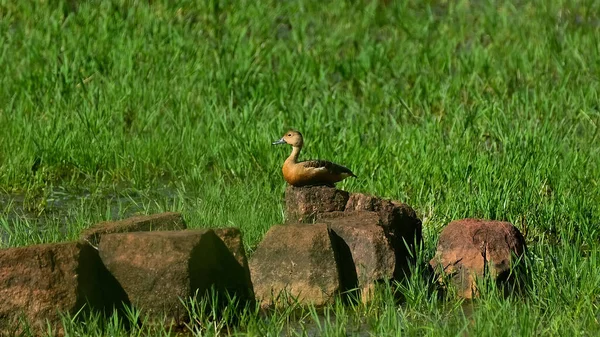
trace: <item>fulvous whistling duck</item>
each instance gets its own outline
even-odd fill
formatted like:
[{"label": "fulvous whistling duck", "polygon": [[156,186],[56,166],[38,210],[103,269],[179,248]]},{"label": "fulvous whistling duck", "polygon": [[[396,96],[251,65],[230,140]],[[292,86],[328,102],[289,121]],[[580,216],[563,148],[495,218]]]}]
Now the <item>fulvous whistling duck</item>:
[{"label": "fulvous whistling duck", "polygon": [[334,184],[348,177],[357,177],[349,168],[324,160],[312,160],[299,162],[298,158],[303,145],[303,136],[299,131],[290,130],[279,140],[272,143],[272,145],[287,144],[291,145],[293,149],[290,155],[285,161],[282,170],[284,178],[289,184],[297,187],[311,185],[321,185],[334,186]]}]

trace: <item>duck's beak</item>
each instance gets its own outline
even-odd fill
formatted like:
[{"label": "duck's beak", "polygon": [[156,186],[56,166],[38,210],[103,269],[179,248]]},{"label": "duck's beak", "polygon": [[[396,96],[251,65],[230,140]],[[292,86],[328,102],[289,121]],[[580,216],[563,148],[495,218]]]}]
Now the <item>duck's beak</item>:
[{"label": "duck's beak", "polygon": [[284,139],[282,137],[281,139],[272,143],[272,145],[278,145],[286,143]]}]

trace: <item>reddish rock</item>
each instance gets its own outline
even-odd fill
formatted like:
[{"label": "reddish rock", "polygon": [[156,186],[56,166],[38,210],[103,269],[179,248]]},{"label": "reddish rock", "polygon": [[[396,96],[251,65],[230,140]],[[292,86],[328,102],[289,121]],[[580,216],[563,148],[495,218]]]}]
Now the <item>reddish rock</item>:
[{"label": "reddish rock", "polygon": [[409,206],[401,202],[388,200],[373,196],[358,193],[354,193],[350,196],[345,209],[346,212],[359,211],[369,211],[378,213],[380,217],[380,223],[394,248],[396,258],[395,279],[402,279],[409,270],[409,266],[414,263],[415,249],[415,245],[421,244],[422,238],[422,224],[415,211]]},{"label": "reddish rock", "polygon": [[314,186],[300,187],[288,186],[285,192],[285,202],[286,206],[285,213],[286,223],[312,223],[316,217],[316,215],[320,213],[344,210],[349,197],[349,193],[332,187],[322,186]]},{"label": "reddish rock", "polygon": [[478,295],[476,280],[484,276],[484,271],[488,271],[492,277],[498,281],[511,281],[507,279],[511,268],[515,262],[515,258],[523,255],[525,248],[525,241],[518,229],[508,222],[472,219],[455,220],[445,227],[440,236],[435,257],[429,262],[438,274],[449,276],[459,291],[459,295],[465,298],[471,298]]},{"label": "reddish rock", "polygon": [[357,211],[359,212],[335,212],[321,215],[320,220],[328,224],[330,228],[340,267],[344,290],[359,289],[362,301],[367,302],[372,298],[374,286],[381,281],[393,280],[396,264],[395,248],[392,244],[391,239],[386,233],[382,225],[379,214],[375,212]]},{"label": "reddish rock", "polygon": [[21,317],[27,320],[33,333],[37,335],[47,331],[47,321],[55,330],[57,335],[62,335],[59,312],[74,314],[84,308],[112,312],[113,306],[119,307],[128,302],[127,298],[123,290],[103,266],[97,251],[87,244],[72,242],[68,243],[38,245],[0,250],[0,335],[18,335],[25,327],[19,321]]},{"label": "reddish rock", "polygon": [[252,300],[252,290],[245,256],[238,229],[227,229],[217,230],[219,236],[212,228],[198,230],[141,232],[110,234],[103,235],[99,244],[100,256],[108,269],[124,288],[132,304],[139,308],[154,320],[166,319],[166,323],[180,326],[189,321],[188,314],[180,299],[186,301],[196,293],[203,297],[213,287],[225,299],[225,291],[243,301]]},{"label": "reddish rock", "polygon": [[288,303],[288,298],[297,299],[300,303],[321,306],[333,302],[335,296],[340,289],[340,280],[334,252],[330,239],[329,232],[326,224],[294,224],[296,225],[273,226],[267,233],[250,259],[250,267],[255,294],[262,307],[268,307],[274,305],[284,305]]},{"label": "reddish rock", "polygon": [[248,265],[248,261],[244,247],[244,243],[239,228],[214,228],[212,229],[219,238],[223,244],[218,242],[215,246],[218,255],[221,256],[220,261],[225,265],[230,266],[233,270],[229,272],[224,271],[214,274],[215,277],[224,277],[227,278],[223,280],[215,279],[215,286],[219,289],[228,291],[232,294],[236,294],[238,298],[244,301],[254,301],[254,292],[252,288],[252,281],[250,277],[250,269]]},{"label": "reddish rock", "polygon": [[85,230],[81,234],[80,239],[90,243],[96,247],[100,241],[100,237],[105,234],[130,232],[153,231],[182,230],[186,228],[184,220],[180,213],[169,212],[145,216],[138,216],[118,221],[111,222],[111,221],[99,223]]}]

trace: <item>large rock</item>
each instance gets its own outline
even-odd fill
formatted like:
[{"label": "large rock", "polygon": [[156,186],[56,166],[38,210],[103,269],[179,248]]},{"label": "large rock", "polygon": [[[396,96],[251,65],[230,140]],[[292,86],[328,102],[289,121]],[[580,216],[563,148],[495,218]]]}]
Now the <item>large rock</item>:
[{"label": "large rock", "polygon": [[262,307],[268,307],[274,305],[284,305],[297,300],[301,303],[321,306],[333,302],[335,296],[341,288],[341,283],[334,251],[326,224],[294,224],[296,225],[273,226],[259,245],[250,260],[250,267],[255,294]]},{"label": "large rock", "polygon": [[186,229],[186,225],[181,214],[174,212],[167,212],[145,216],[138,216],[118,221],[101,222],[85,230],[81,234],[80,239],[93,245],[97,246],[100,241],[101,236],[105,234],[130,232],[151,231],[153,230],[157,231],[180,230]]},{"label": "large rock", "polygon": [[320,213],[344,210],[348,201],[349,196],[348,192],[331,187],[323,186],[314,186],[300,187],[288,186],[285,192],[285,217],[287,223],[311,223],[315,220],[316,216]]},{"label": "large rock", "polygon": [[102,236],[99,246],[102,261],[123,287],[132,303],[155,321],[166,318],[166,324],[180,326],[189,321],[188,313],[181,301],[186,302],[197,294],[204,297],[213,287],[221,297],[225,298],[225,292],[235,296],[242,301],[251,301],[253,296],[246,259],[238,229],[217,230],[218,234],[213,229],[200,229],[198,230],[141,232],[110,234]]},{"label": "large rock", "polygon": [[394,248],[396,263],[394,275],[395,279],[401,279],[409,272],[409,268],[415,261],[415,247],[422,242],[422,222],[417,216],[415,211],[409,206],[401,202],[384,199],[378,197],[357,193],[351,194],[344,210],[347,212],[360,211],[365,211],[376,212],[380,218],[380,223]]},{"label": "large rock", "polygon": [[491,277],[498,281],[507,285],[515,279],[508,279],[511,268],[515,263],[515,259],[523,255],[525,248],[525,241],[518,229],[508,222],[472,219],[464,219],[451,222],[445,227],[440,236],[435,257],[429,263],[439,275],[446,275],[457,288],[459,295],[465,298],[471,298],[478,295],[477,278],[483,277],[485,271],[489,272]]},{"label": "large rock", "polygon": [[361,300],[366,302],[372,299],[373,291],[376,284],[382,281],[389,281],[393,279],[396,265],[395,249],[399,247],[394,247],[391,239],[386,233],[382,224],[379,214],[375,212],[357,211],[359,212],[336,212],[321,215],[320,221],[327,223],[330,229],[340,268],[344,290],[358,289]]},{"label": "large rock", "polygon": [[5,336],[17,335],[25,329],[21,318],[27,320],[33,333],[37,335],[47,331],[48,322],[57,335],[63,334],[59,312],[74,314],[83,309],[87,310],[92,309],[111,313],[114,307],[120,307],[129,301],[122,288],[104,267],[96,250],[87,244],[72,242],[68,243],[38,245],[0,250],[0,335]]},{"label": "large rock", "polygon": [[[244,301],[254,301],[254,296],[250,272],[247,258],[241,234],[239,228],[213,228],[213,230],[228,250],[228,253],[222,253],[225,255],[233,257],[237,263],[237,265],[233,264],[233,261],[230,261],[236,270],[234,274],[237,277],[234,279],[226,280],[226,282],[218,282],[216,283],[226,285]],[[230,273],[222,273],[219,275],[229,277]],[[224,248],[220,244],[219,248]]]}]

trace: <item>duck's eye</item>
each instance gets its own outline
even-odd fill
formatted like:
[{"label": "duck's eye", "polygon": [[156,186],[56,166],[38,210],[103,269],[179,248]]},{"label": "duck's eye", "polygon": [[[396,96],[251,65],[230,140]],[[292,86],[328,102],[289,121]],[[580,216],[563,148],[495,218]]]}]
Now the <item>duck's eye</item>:
[{"label": "duck's eye", "polygon": [[290,137],[293,135],[289,134],[286,136]]}]

